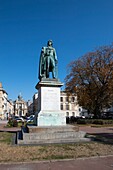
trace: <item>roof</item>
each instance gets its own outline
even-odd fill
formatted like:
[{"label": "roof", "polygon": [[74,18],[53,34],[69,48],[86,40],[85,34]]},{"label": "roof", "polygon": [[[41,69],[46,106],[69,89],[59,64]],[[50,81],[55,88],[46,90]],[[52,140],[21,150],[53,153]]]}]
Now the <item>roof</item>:
[{"label": "roof", "polygon": [[2,88],[0,88],[0,91],[3,91],[4,94],[5,92],[8,96],[8,93]]}]

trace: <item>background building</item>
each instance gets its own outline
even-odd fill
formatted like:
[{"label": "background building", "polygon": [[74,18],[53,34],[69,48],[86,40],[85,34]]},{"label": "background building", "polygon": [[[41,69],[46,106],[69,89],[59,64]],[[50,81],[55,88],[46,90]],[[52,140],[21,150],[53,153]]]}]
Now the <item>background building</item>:
[{"label": "background building", "polygon": [[67,117],[71,117],[72,116],[76,117],[79,116],[77,117],[81,116],[82,112],[82,107],[79,106],[77,100],[77,96],[76,96],[73,94],[72,94],[68,96],[66,92],[65,91],[61,91],[60,96],[61,94],[60,98],[61,106],[61,110],[65,111],[66,118]]},{"label": "background building", "polygon": [[22,116],[26,116],[28,113],[28,109],[27,102],[24,101],[21,95],[22,94],[20,94],[17,99],[17,100],[14,101],[14,115],[17,116],[21,117]]},{"label": "background building", "polygon": [[12,115],[14,110],[13,109],[13,102],[10,100],[8,100],[8,93],[3,89],[2,84],[0,81],[0,119],[7,119],[11,113]]},{"label": "background building", "polygon": [[36,113],[38,110],[38,92],[36,92],[33,97],[33,113]]},{"label": "background building", "polygon": [[29,116],[34,113],[33,110],[33,102],[29,100],[28,99],[27,105],[28,111],[27,116]]}]

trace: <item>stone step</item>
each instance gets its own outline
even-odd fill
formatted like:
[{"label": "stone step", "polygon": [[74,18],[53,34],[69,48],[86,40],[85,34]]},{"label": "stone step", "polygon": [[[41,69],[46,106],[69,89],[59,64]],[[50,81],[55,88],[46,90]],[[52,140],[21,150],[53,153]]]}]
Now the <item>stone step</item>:
[{"label": "stone step", "polygon": [[58,133],[60,132],[50,133],[51,132],[47,133],[23,133],[23,140],[27,140],[25,141],[30,140],[38,140],[42,139],[45,140],[52,139],[56,139],[63,138],[61,139],[65,138],[63,139],[70,138],[83,138],[84,137],[86,133],[81,131],[77,132],[62,132]]},{"label": "stone step", "polygon": [[65,139],[60,138],[56,140],[55,139],[47,140],[18,140],[18,145],[27,145],[25,144],[30,145],[36,145],[51,144],[61,144],[66,143],[64,144],[68,143],[72,143],[83,142],[88,142],[91,140],[87,138],[73,138],[67,139],[69,138]]},{"label": "stone step", "polygon": [[51,131],[51,133],[55,133],[56,131],[59,132],[64,132],[62,131],[68,132],[72,131],[77,132],[79,131],[79,127],[77,126],[67,125],[65,126],[51,126],[53,127],[49,126],[38,126],[40,127],[34,126],[27,126],[28,128],[28,132],[30,133],[34,133],[38,132],[39,133],[44,133],[42,132],[47,133]]}]

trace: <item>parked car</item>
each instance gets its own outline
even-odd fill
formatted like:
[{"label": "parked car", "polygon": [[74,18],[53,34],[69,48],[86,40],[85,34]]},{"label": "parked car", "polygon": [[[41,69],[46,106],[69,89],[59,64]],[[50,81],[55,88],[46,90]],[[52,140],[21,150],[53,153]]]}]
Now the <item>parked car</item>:
[{"label": "parked car", "polygon": [[26,122],[29,123],[34,121],[34,119],[35,115],[31,115],[29,118],[28,117]]},{"label": "parked car", "polygon": [[27,117],[27,121],[29,119],[31,119],[35,117],[35,115],[29,115],[31,116]]},{"label": "parked car", "polygon": [[16,120],[18,122],[24,122],[24,119],[22,117],[18,117],[13,119]]},{"label": "parked car", "polygon": [[82,119],[85,119],[85,116],[81,116]]}]

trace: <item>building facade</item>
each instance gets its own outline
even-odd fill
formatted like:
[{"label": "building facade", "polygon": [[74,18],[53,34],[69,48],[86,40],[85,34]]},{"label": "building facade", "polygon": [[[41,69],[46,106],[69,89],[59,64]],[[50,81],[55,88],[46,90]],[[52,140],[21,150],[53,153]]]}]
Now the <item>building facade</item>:
[{"label": "building facade", "polygon": [[72,94],[68,96],[66,92],[65,91],[61,91],[60,96],[61,110],[65,111],[66,118],[67,117],[71,117],[72,116],[77,117],[81,116],[82,112],[82,107],[79,106],[77,100],[77,96],[76,96],[73,94]]},{"label": "building facade", "polygon": [[17,116],[21,117],[22,116],[26,116],[28,113],[28,109],[27,102],[24,101],[21,95],[19,95],[17,99],[17,100],[14,101],[14,115]]},{"label": "building facade", "polygon": [[38,110],[38,92],[34,94],[33,99],[33,113],[36,113]]},{"label": "building facade", "polygon": [[33,102],[29,100],[28,100],[27,104],[28,112],[27,116],[29,116],[34,113],[33,110]]},{"label": "building facade", "polygon": [[13,106],[13,102],[10,100],[8,100],[8,93],[3,89],[2,84],[0,81],[0,119],[7,119],[11,113],[12,115],[14,111],[13,107],[14,108]]}]

